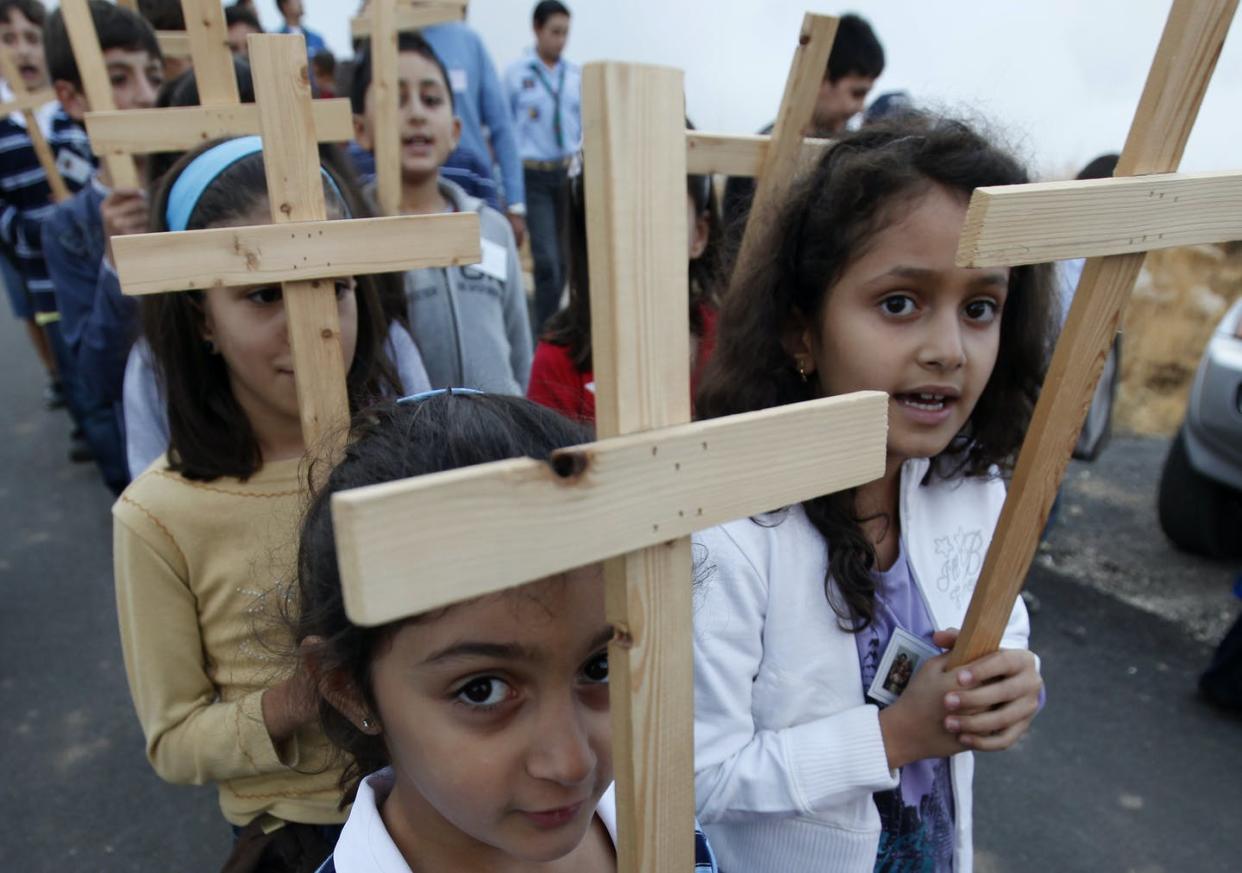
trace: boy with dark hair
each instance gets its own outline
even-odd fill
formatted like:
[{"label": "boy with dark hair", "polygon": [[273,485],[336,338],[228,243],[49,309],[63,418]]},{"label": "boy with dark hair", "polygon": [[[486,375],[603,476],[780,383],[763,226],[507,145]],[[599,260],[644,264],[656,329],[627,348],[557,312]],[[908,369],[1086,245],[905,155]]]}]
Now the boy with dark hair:
[{"label": "boy with dark hair", "polygon": [[285,23],[278,32],[282,34],[302,34],[305,40],[308,54],[308,61],[321,51],[327,48],[326,43],[320,35],[306,28],[302,24],[304,9],[302,0],[276,0],[276,6],[284,19]]},{"label": "boy with dark hair", "polygon": [[[95,389],[96,367],[83,364],[85,353],[94,348],[100,327],[117,329],[113,322],[128,314],[111,312],[102,304],[112,299],[99,290],[104,285],[114,286],[117,278],[101,257],[111,236],[145,231],[149,214],[145,192],[138,189],[111,190],[105,169],[72,198],[52,209],[42,229],[44,246],[56,255],[46,261],[61,318],[61,331],[68,358],[66,380],[79,407],[80,420],[106,484],[118,495],[129,479],[120,424],[111,399]],[[90,0],[89,4],[118,111],[152,108],[163,79],[163,60],[153,28],[139,14],[102,0]],[[60,10],[50,15],[45,31],[45,49],[53,84],[64,112],[83,143],[87,142],[82,124],[88,106],[81,79]]]},{"label": "boy with dark hair", "polygon": [[505,75],[506,90],[524,169],[527,221],[531,241],[535,286],[534,329],[539,334],[545,321],[558,310],[565,283],[566,266],[562,246],[565,194],[569,163],[581,143],[581,68],[562,57],[570,28],[570,12],[560,0],[544,0],[536,5],[531,16],[536,44],[523,58],[510,66]]},{"label": "boy with dark hair", "polygon": [[[366,98],[372,79],[371,51],[367,45],[353,62],[349,94],[354,115],[356,139],[348,144],[346,152],[361,183],[370,184],[376,175],[375,162],[366,133]],[[440,176],[453,182],[471,196],[482,200],[493,209],[500,209],[499,192],[490,166],[473,151],[462,147],[460,142],[440,168]],[[447,81],[451,81],[451,76],[430,44],[421,33],[400,33],[398,37],[399,52],[429,50],[444,70]],[[455,116],[464,129],[465,125],[460,116],[457,95],[450,89],[448,96]],[[365,148],[359,138],[365,139],[368,144]]]},{"label": "boy with dark hair", "polygon": [[[811,137],[830,138],[843,132],[851,118],[863,110],[866,98],[885,66],[885,56],[882,46],[869,23],[856,14],[848,13],[841,17],[818,95],[810,126],[804,134]],[[723,213],[726,235],[736,245],[740,240],[755,191],[754,179],[747,177],[730,177],[727,181],[723,203]],[[759,133],[770,134],[775,126],[770,124]]]},{"label": "boy with dark hair", "polygon": [[[398,90],[404,97],[400,105],[401,212],[408,215],[474,211],[480,214],[482,262],[472,266],[410,270],[404,277],[408,321],[433,387],[457,386],[478,388],[491,393],[523,395],[528,381],[532,350],[522,275],[511,226],[502,215],[442,176],[441,168],[456,147],[461,129],[447,70],[428,42],[416,33],[402,33],[398,40]],[[356,139],[364,149],[374,148],[374,90],[371,86],[370,61],[363,53],[350,94],[355,110]]]},{"label": "boy with dark hair", "polygon": [[[3,280],[15,317],[24,323],[30,340],[48,375],[49,384],[44,396],[50,408],[64,406],[64,399],[57,375],[55,358],[47,335],[38,319],[18,263],[17,249],[24,248],[29,254],[31,230],[37,244],[37,223],[50,209],[50,188],[34,153],[22,114],[14,113],[0,120],[0,264]],[[46,12],[38,0],[0,0],[0,47],[9,54],[28,92],[48,86],[42,47],[42,29]],[[4,100],[13,93],[9,83],[5,83]]]},{"label": "boy with dark hair", "polygon": [[[49,406],[67,405],[75,425],[69,457],[76,461],[89,460],[92,454],[81,432],[81,412],[72,389],[69,358],[61,334],[60,316],[43,256],[41,240],[42,225],[53,209],[49,181],[35,154],[23,116],[15,115],[0,119],[0,239],[15,268],[6,278],[19,317],[26,321],[37,350],[51,366],[47,367],[53,382],[48,392]],[[33,91],[48,86],[48,71],[44,55],[43,32],[45,12],[41,4],[32,0],[0,0],[0,40],[10,52],[25,86]],[[92,171],[91,155],[83,137],[78,137],[68,117],[53,102],[36,112],[36,119],[57,159],[61,175],[72,191],[86,183]]]}]

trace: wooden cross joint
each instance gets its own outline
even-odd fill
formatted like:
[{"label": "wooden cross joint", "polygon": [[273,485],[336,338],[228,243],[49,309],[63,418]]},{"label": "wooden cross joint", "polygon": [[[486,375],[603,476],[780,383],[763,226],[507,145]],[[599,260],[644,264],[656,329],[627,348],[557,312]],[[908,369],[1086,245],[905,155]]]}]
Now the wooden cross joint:
[{"label": "wooden cross joint", "polygon": [[1017,463],[1011,487],[951,660],[956,667],[997,649],[1032,559],[1146,251],[1167,246],[1221,241],[1242,236],[1242,174],[1175,174],[1239,0],[1174,0],[1119,163],[1115,179],[1038,184],[978,189],[972,197],[957,259],[964,266],[1016,265],[1055,259],[1088,257],[1044,384],[1056,387],[1042,392]]}]

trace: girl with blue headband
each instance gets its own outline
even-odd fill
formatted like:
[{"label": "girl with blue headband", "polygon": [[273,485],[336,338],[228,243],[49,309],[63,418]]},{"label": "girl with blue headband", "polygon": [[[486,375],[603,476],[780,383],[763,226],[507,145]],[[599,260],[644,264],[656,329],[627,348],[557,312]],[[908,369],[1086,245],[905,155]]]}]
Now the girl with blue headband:
[{"label": "girl with blue headband", "polygon": [[[330,851],[343,821],[338,769],[332,769],[328,745],[316,721],[315,693],[305,673],[284,670],[289,641],[275,604],[293,575],[296,529],[306,491],[303,441],[281,287],[268,285],[217,288],[148,297],[142,302],[145,337],[167,407],[168,451],[124,491],[114,508],[114,562],[120,629],[129,685],[146,740],[147,755],[159,775],[172,783],[217,784],[222,813],[237,835],[229,870],[312,870]],[[205,146],[183,158],[169,173],[152,204],[157,229],[185,230],[271,223],[260,143],[252,137]],[[384,351],[386,323],[373,281],[346,276],[335,280],[351,409],[402,391]],[[322,176],[329,217],[345,217],[355,210],[347,184],[326,168]]]}]

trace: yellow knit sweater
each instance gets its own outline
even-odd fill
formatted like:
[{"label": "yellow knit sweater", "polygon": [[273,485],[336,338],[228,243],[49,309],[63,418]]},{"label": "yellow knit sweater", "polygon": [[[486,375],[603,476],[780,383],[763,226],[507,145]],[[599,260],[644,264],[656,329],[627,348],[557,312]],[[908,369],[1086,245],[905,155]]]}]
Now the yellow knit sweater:
[{"label": "yellow knit sweater", "polygon": [[147,755],[159,776],[172,783],[217,783],[222,811],[229,822],[242,826],[264,813],[288,821],[318,824],[339,823],[346,817],[338,811],[340,768],[319,728],[313,722],[277,749],[265,728],[260,704],[263,691],[289,675],[293,667],[291,638],[282,620],[282,600],[294,576],[298,526],[306,492],[296,459],[268,464],[249,480],[221,479],[208,483],[186,480],[159,462],[129,485],[114,507],[114,564],[120,631],[129,685],[146,740]]}]

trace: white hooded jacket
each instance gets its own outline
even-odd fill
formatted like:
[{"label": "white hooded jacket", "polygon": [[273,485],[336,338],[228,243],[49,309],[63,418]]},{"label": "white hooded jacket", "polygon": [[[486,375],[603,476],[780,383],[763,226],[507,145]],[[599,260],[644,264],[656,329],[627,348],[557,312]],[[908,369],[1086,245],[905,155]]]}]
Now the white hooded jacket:
[{"label": "white hooded jacket", "polygon": [[[761,873],[819,870],[871,873],[882,831],[872,794],[897,787],[900,773],[889,770],[876,707],[865,702],[855,636],[842,628],[825,595],[828,548],[799,505],[758,520],[741,519],[695,535],[695,761],[697,813],[724,869]],[[923,485],[930,461],[908,460],[901,472],[900,503],[902,542],[915,581],[937,629],[961,625],[1004,500],[1005,487],[999,478],[933,478]],[[969,873],[972,867],[971,796],[973,757],[963,752],[951,760],[955,808],[954,871]],[[1029,635],[1028,615],[1020,598],[1015,604],[1002,647],[1025,649]]]}]

